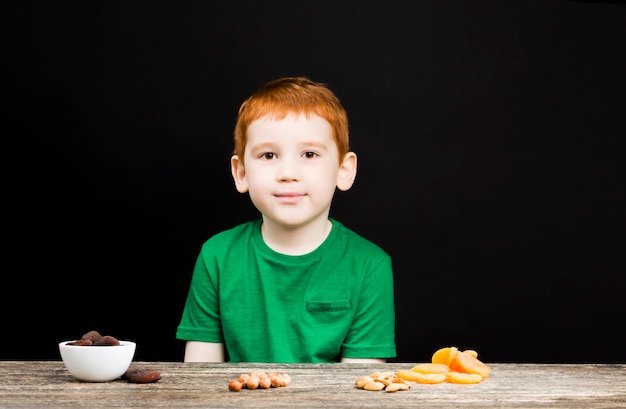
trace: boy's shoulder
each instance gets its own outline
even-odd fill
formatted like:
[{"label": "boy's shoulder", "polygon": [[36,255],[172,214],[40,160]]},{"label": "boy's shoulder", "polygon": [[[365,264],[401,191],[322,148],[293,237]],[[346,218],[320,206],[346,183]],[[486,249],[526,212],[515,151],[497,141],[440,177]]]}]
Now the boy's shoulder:
[{"label": "boy's shoulder", "polygon": [[335,227],[338,231],[338,235],[343,238],[353,246],[357,246],[364,250],[368,252],[377,253],[381,253],[386,254],[386,251],[381,248],[380,246],[369,239],[356,232],[356,231],[346,226],[342,223],[334,219],[331,219]]},{"label": "boy's shoulder", "polygon": [[234,226],[226,229],[216,234],[216,235],[234,235],[251,232],[261,224],[262,219],[254,219]]},{"label": "boy's shoulder", "polygon": [[209,244],[213,244],[221,242],[228,242],[245,238],[246,240],[253,236],[255,229],[257,229],[260,223],[260,219],[249,221],[221,231],[215,234],[208,239],[205,243],[205,245]]}]

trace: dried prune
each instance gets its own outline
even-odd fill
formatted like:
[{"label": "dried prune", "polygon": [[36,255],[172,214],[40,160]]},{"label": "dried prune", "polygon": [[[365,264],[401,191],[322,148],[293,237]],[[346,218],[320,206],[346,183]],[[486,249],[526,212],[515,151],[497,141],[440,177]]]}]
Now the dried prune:
[{"label": "dried prune", "polygon": [[91,346],[93,345],[93,341],[90,339],[79,339],[81,340],[71,341],[73,342],[68,342],[67,345],[82,346]]},{"label": "dried prune", "polygon": [[161,378],[161,374],[159,371],[144,369],[128,369],[121,379],[125,379],[132,383],[153,383],[159,381]]},{"label": "dried prune", "polygon": [[81,338],[81,340],[91,340],[92,342],[92,344],[94,344],[103,336],[97,331],[93,330],[84,334]]},{"label": "dried prune", "polygon": [[120,345],[120,343],[118,339],[114,337],[109,335],[105,335],[96,340],[93,344],[95,346],[115,346]]}]

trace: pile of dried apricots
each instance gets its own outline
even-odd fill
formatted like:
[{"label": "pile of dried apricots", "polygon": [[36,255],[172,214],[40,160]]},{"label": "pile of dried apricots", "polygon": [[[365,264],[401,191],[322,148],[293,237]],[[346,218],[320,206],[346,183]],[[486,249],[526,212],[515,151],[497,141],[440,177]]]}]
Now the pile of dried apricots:
[{"label": "pile of dried apricots", "polygon": [[393,392],[411,389],[411,382],[423,384],[437,384],[446,382],[457,384],[475,384],[481,382],[489,376],[491,368],[477,358],[478,354],[475,350],[467,350],[461,351],[456,347],[445,347],[437,350],[432,356],[430,363],[419,363],[408,369],[395,372],[376,372],[370,375],[363,376],[356,380],[355,385],[360,389],[372,391],[382,391]]},{"label": "pile of dried apricots", "polygon": [[438,349],[432,356],[431,363],[419,363],[409,370],[401,370],[397,371],[397,376],[402,379],[423,384],[436,384],[446,382],[460,384],[475,384],[481,382],[489,376],[490,372],[490,367],[477,358],[478,354],[475,350],[460,350],[456,347],[451,346]]}]

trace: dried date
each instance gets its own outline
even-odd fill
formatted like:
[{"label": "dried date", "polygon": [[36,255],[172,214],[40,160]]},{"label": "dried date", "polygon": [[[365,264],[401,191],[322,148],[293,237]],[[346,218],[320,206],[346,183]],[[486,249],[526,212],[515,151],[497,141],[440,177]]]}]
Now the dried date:
[{"label": "dried date", "polygon": [[132,383],[153,383],[159,381],[161,378],[161,373],[155,370],[141,369],[129,369],[121,378],[127,380]]},{"label": "dried date", "polygon": [[112,336],[108,335],[104,336],[103,336],[96,340],[93,344],[95,346],[115,346],[120,345],[120,343],[118,339]]},{"label": "dried date", "polygon": [[78,340],[68,343],[68,345],[81,346],[116,346],[120,345],[120,341],[116,338],[110,335],[103,336],[98,332],[93,330],[86,333]]},{"label": "dried date", "polygon": [[68,342],[67,345],[82,346],[91,346],[93,345],[93,341],[90,339],[79,339],[81,340],[71,341],[73,342]]},{"label": "dried date", "polygon": [[92,343],[93,344],[101,338],[102,338],[102,335],[97,331],[93,330],[84,334],[81,338],[81,340],[90,340]]}]

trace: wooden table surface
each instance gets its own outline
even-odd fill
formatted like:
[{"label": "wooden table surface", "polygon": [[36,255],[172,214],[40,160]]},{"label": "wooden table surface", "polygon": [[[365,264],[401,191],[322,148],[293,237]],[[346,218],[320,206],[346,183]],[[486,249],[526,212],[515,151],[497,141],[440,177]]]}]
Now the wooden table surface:
[{"label": "wooden table surface", "polygon": [[[490,364],[492,370],[489,378],[478,384],[464,385],[446,383],[433,385],[413,384],[410,390],[392,393],[367,391],[355,387],[356,378],[377,371],[395,371],[412,368],[412,363],[362,364],[259,364],[151,362],[133,362],[130,368],[143,368],[161,371],[162,380],[149,384],[134,384],[120,379],[106,383],[86,383],[73,379],[61,361],[0,361],[0,408],[56,407],[61,408],[81,407],[102,408],[120,407],[173,408],[314,408],[387,408],[400,409],[413,407],[432,408],[626,408],[626,364]],[[252,371],[288,373],[293,381],[286,387],[230,392],[227,386],[229,380]]]}]

